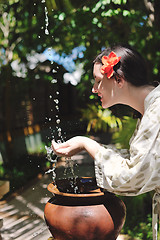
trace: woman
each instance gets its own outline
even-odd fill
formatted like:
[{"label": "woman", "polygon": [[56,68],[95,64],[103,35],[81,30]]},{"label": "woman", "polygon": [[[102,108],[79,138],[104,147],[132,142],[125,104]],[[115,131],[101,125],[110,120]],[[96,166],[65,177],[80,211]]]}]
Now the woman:
[{"label": "woman", "polygon": [[149,84],[147,77],[147,70],[143,59],[139,53],[138,53],[130,47],[120,46],[115,46],[112,48],[107,48],[98,55],[94,61],[94,66],[93,73],[95,81],[92,91],[100,97],[103,108],[107,108],[117,104],[123,104],[128,105],[139,112],[142,117],[138,124],[134,134],[130,142],[130,156],[126,157],[119,151],[110,147],[105,147],[93,140],[86,137],[78,136],[71,139],[62,144],[58,144],[54,141],[52,141],[52,148],[56,155],[69,157],[85,149],[95,160],[95,173],[98,186],[114,193],[121,195],[134,196],[150,191],[155,190],[153,205],[153,239],[157,239],[157,215],[154,210],[159,208],[160,197],[160,112],[160,86],[155,88]]}]

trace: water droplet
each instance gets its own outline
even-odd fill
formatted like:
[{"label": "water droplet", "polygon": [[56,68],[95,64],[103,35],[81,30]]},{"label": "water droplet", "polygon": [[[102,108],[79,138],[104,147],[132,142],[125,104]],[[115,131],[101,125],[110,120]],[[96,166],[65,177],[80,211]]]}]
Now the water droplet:
[{"label": "water droplet", "polygon": [[52,96],[52,95],[50,95],[49,97],[51,100]]},{"label": "water droplet", "polygon": [[53,119],[50,118],[47,120],[51,121]]},{"label": "water droplet", "polygon": [[54,99],[54,101],[57,105],[59,102],[59,100],[58,99]]},{"label": "water droplet", "polygon": [[56,94],[59,95],[59,92],[57,90]]},{"label": "water droplet", "polygon": [[54,79],[50,82],[53,83],[57,83],[57,79]]},{"label": "water droplet", "polygon": [[60,119],[57,119],[56,123],[59,124],[60,123]]},{"label": "water droplet", "polygon": [[49,33],[48,29],[45,29],[45,34],[48,35],[49,35]]},{"label": "water droplet", "polygon": [[46,22],[45,26],[46,26],[45,30],[45,34],[48,35],[49,35],[48,27],[49,23],[48,16],[48,11],[46,6],[45,8],[45,24]]}]

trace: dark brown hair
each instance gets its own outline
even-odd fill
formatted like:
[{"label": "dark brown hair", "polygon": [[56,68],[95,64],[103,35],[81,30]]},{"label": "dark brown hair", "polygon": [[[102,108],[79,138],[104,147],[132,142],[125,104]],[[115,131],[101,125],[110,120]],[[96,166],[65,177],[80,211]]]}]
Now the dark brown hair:
[{"label": "dark brown hair", "polygon": [[102,63],[102,56],[106,55],[107,57],[111,52],[111,51],[115,52],[118,57],[121,56],[121,59],[119,63],[113,67],[114,72],[113,77],[115,77],[117,79],[118,77],[122,77],[128,82],[135,86],[140,86],[147,85],[149,84],[147,76],[147,69],[146,64],[142,56],[134,49],[130,46],[118,45],[115,46],[106,48],[94,59],[93,63],[99,62],[97,63]]}]

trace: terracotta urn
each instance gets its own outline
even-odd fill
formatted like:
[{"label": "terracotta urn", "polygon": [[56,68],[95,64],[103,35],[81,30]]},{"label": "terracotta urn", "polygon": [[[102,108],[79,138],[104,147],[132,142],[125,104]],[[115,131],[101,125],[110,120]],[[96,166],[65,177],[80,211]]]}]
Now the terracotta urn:
[{"label": "terracotta urn", "polygon": [[52,235],[55,240],[116,240],[123,226],[125,220],[126,210],[124,203],[118,197],[111,193],[104,191],[97,187],[95,178],[83,178],[70,179],[64,179],[58,180],[55,184],[51,183],[48,186],[48,190],[55,195],[47,202],[44,212],[46,222]]}]

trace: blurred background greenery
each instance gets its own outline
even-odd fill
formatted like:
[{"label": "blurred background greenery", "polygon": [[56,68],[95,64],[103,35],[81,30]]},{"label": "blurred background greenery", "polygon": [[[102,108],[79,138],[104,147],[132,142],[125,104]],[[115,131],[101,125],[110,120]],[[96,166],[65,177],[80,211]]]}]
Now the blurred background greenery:
[{"label": "blurred background greenery", "polygon": [[[101,0],[97,1],[81,0],[30,0],[26,1],[20,0],[0,0],[0,179],[10,179],[11,185],[11,191],[22,186],[28,181],[51,166],[46,157],[45,145],[49,145],[53,136],[57,139],[61,137],[56,133],[61,127],[64,140],[74,135],[81,134],[95,135],[104,133],[109,136],[109,143],[116,143],[118,147],[129,148],[129,139],[133,132],[137,121],[132,119],[133,109],[119,105],[104,111],[97,103],[97,97],[92,95],[91,89],[93,84],[92,67],[93,58],[104,48],[114,43],[128,43],[137,49],[146,60],[150,82],[159,80],[160,74],[160,0]],[[124,229],[140,239],[151,239],[150,232],[150,216],[146,217],[151,211],[151,193],[134,198],[125,198],[128,210],[127,224]],[[141,229],[140,236],[137,230]],[[141,226],[136,224],[142,222]]]}]

